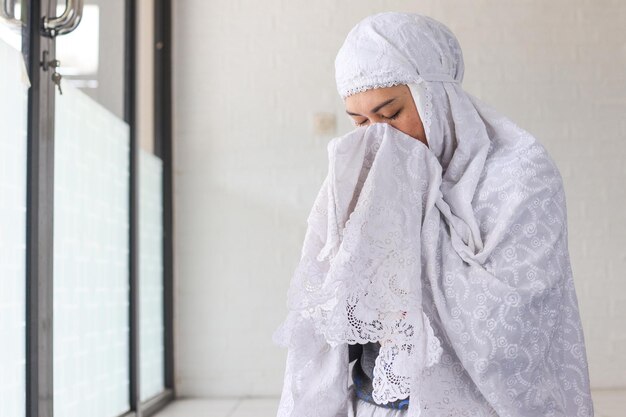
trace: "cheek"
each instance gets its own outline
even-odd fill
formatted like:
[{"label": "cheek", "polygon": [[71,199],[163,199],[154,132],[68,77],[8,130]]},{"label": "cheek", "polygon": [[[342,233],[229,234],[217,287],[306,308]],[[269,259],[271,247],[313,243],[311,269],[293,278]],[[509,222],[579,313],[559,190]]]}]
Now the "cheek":
[{"label": "cheek", "polygon": [[421,141],[426,144],[427,143],[424,128],[421,120],[416,110],[415,110],[414,114],[411,114],[411,117],[408,117],[406,123],[407,121],[406,130],[412,133],[406,133],[411,136]]},{"label": "cheek", "polygon": [[392,124],[395,128],[412,137],[419,140],[422,140],[421,136],[419,118],[409,117],[404,117],[397,120]]}]

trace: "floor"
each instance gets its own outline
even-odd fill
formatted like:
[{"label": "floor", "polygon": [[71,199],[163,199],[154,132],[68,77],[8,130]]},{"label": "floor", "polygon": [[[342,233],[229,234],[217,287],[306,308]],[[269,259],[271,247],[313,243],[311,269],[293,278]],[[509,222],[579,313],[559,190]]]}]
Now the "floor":
[{"label": "floor", "polygon": [[160,412],[156,414],[156,417],[276,417],[278,398],[248,399],[197,399],[180,399],[173,402]]},{"label": "floor", "polygon": [[[262,399],[179,399],[170,404],[162,411],[158,413],[155,417],[276,417],[278,398],[264,398]],[[626,417],[626,390],[597,390],[592,393],[595,410],[595,417]]]}]

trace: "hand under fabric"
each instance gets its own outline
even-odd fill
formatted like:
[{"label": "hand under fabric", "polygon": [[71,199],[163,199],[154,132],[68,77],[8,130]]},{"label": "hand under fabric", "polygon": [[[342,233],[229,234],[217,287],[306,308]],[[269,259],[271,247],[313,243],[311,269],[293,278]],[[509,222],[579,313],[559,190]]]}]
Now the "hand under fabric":
[{"label": "hand under fabric", "polygon": [[[436,200],[440,198],[441,168],[437,159],[423,143],[384,123],[375,123],[331,140],[328,145],[329,170],[310,213],[300,262],[292,279],[288,297],[290,310],[288,318],[275,336],[276,341],[297,351],[305,344],[311,349],[311,337],[299,340],[297,328],[311,327],[328,343],[328,350],[321,348],[312,362],[327,363],[332,350],[344,344],[380,342],[382,346],[374,368],[373,395],[377,402],[382,403],[407,398],[422,369],[439,361],[441,347],[421,306],[421,229],[424,221],[438,221],[439,215],[435,207]],[[310,398],[318,396],[325,387],[304,382],[301,369],[305,363],[297,364],[288,360],[286,375],[298,381],[301,392],[289,391],[297,408],[299,398],[309,397],[311,390],[319,392]],[[322,415],[315,405],[309,404],[298,413],[285,411],[284,415]],[[345,381],[347,387],[347,375],[340,373],[335,376]],[[339,397],[335,402],[337,410],[344,406]],[[347,354],[340,349],[335,352],[342,356]]]}]

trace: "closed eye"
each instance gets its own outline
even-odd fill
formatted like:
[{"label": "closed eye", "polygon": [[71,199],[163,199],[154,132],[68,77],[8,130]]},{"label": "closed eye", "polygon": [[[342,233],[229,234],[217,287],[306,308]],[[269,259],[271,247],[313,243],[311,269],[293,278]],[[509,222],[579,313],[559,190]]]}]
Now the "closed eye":
[{"label": "closed eye", "polygon": [[[396,113],[389,117],[383,116],[383,118],[390,120],[394,120],[398,117],[402,110],[403,109],[401,109],[396,112]],[[365,121],[359,122],[355,122],[355,125],[358,126],[362,126],[368,123],[368,119],[363,120]]]},{"label": "closed eye", "polygon": [[386,119],[395,120],[397,118],[401,111],[401,109],[399,110],[393,115],[389,117],[385,117]]}]

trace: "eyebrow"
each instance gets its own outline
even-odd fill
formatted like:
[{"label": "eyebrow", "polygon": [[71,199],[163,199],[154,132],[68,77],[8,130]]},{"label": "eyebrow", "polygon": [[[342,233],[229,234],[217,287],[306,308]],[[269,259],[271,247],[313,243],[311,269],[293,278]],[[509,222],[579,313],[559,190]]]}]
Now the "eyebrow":
[{"label": "eyebrow", "polygon": [[[377,112],[383,107],[389,104],[398,98],[396,97],[393,98],[388,100],[378,105],[372,109],[370,111],[374,113]],[[346,113],[349,115],[354,116],[360,116],[359,114],[353,113],[347,110],[346,109]]]}]

